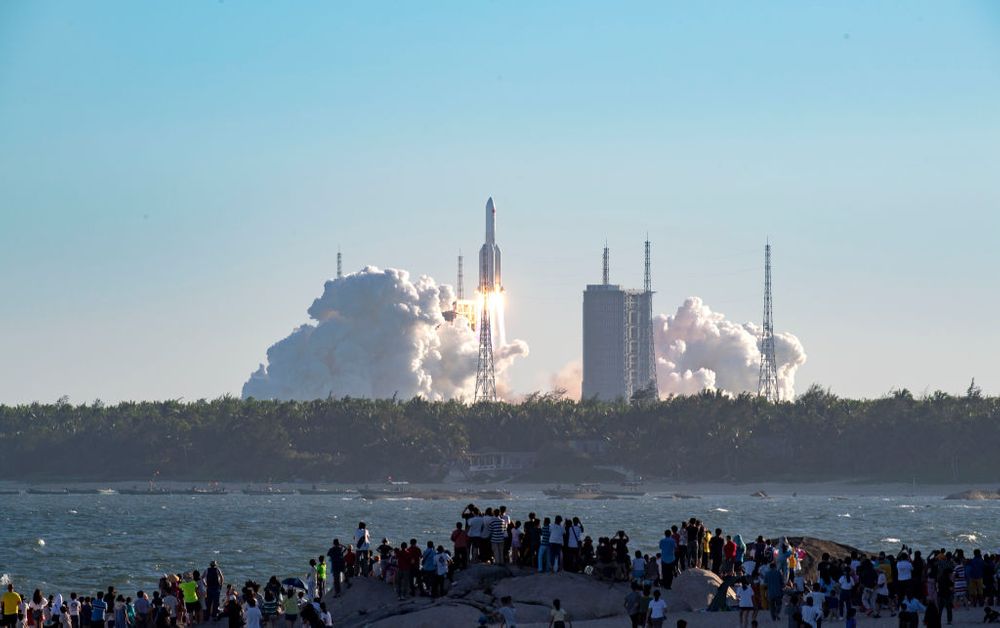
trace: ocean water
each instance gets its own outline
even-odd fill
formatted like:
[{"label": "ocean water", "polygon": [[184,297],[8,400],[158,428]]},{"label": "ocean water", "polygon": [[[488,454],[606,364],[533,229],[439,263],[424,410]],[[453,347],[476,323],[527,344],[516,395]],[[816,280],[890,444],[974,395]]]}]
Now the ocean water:
[{"label": "ocean water", "polygon": [[[94,591],[112,584],[125,592],[152,587],[161,573],[204,569],[212,559],[218,560],[229,582],[304,575],[310,558],[324,554],[335,536],[347,543],[360,520],[366,521],[375,541],[387,537],[396,544],[409,538],[446,544],[465,503],[458,501],[429,501],[413,499],[366,500],[336,496],[253,496],[236,493],[219,496],[38,495],[0,496],[0,573],[8,573],[22,591],[38,587],[47,592]],[[693,500],[674,500],[649,497],[599,501],[549,499],[537,490],[524,490],[503,501],[516,519],[534,511],[540,516],[580,516],[587,534],[597,538],[624,529],[633,540],[629,548],[654,551],[664,527],[694,516],[711,525],[750,539],[759,535],[805,535],[842,542],[868,550],[897,551],[903,543],[922,550],[939,547],[979,547],[993,551],[1000,547],[1000,501],[947,501],[938,496],[907,497],[792,495],[762,499],[741,495],[712,495]]]}]

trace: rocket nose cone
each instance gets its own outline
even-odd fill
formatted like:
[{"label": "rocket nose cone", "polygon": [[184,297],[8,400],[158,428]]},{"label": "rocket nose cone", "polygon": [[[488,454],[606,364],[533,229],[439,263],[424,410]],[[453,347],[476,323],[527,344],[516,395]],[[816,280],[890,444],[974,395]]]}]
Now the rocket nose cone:
[{"label": "rocket nose cone", "polygon": [[486,209],[489,211],[495,211],[494,201],[493,201],[492,197],[489,197],[487,202],[486,205]]}]

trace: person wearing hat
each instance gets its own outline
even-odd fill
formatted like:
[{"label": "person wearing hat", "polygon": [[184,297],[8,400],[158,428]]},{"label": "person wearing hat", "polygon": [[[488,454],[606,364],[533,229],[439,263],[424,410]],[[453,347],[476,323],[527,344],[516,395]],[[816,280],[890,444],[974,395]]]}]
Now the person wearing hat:
[{"label": "person wearing hat", "polygon": [[212,559],[204,575],[206,590],[206,606],[205,604],[206,617],[217,618],[219,613],[219,601],[223,586],[225,582],[224,576],[216,561]]}]

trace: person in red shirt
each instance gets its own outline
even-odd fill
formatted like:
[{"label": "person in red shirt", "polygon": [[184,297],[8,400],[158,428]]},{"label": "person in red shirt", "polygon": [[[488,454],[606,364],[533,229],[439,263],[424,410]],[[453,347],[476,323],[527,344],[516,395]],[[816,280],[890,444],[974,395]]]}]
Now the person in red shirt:
[{"label": "person in red shirt", "polygon": [[456,567],[460,569],[466,568],[468,560],[468,541],[469,539],[467,531],[463,528],[463,522],[457,522],[455,530],[452,532],[451,539],[454,545],[454,562]]},{"label": "person in red shirt", "polygon": [[[352,545],[348,545],[344,558],[345,562],[345,581],[349,580],[346,574],[357,575],[355,571],[357,562],[357,555],[354,551]],[[364,576],[368,574],[360,574]]]},{"label": "person in red shirt", "polygon": [[725,544],[723,548],[724,564],[723,573],[727,575],[735,573],[735,560],[737,552],[737,546],[731,536],[727,535]]},{"label": "person in red shirt", "polygon": [[410,588],[411,596],[416,596],[417,592],[417,588],[420,584],[420,569],[423,552],[417,545],[417,539],[410,539],[409,543],[410,545],[407,551],[410,558]]},{"label": "person in red shirt", "polygon": [[406,542],[402,542],[399,549],[395,550],[395,555],[397,562],[397,569],[395,585],[398,599],[402,601],[406,597],[404,592],[408,587],[412,592],[411,569],[411,564],[412,560]]}]

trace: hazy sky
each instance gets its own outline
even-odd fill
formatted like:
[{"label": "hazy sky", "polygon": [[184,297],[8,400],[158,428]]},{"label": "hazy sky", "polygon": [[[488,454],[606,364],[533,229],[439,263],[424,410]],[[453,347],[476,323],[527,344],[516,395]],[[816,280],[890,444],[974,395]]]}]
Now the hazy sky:
[{"label": "hazy sky", "polygon": [[338,243],[349,271],[367,264],[401,267],[451,284],[459,247],[472,256],[482,241],[484,201],[494,195],[509,304],[508,335],[528,341],[532,355],[515,366],[516,390],[547,388],[550,374],[581,353],[581,290],[599,279],[601,246],[609,240],[613,281],[640,287],[643,235],[653,240],[656,311],[671,312],[691,294],[738,321],[761,319],[763,239],[774,242],[775,328],[799,335],[809,356],[796,388],[818,382],[845,396],[877,396],[895,387],[960,392],[974,375],[987,392],[1000,393],[997,268],[1000,201],[1000,2],[299,2],[5,2],[0,6],[0,401],[193,398],[235,394],[271,345],[307,319],[305,311],[334,271]]}]

